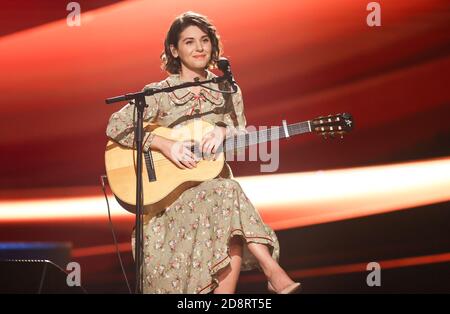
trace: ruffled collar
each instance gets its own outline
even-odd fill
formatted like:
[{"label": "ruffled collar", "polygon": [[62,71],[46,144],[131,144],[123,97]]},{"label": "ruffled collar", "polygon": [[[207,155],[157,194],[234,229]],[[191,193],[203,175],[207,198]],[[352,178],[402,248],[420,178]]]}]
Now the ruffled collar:
[{"label": "ruffled collar", "polygon": [[[192,92],[187,88],[182,88],[169,93],[169,95],[173,102],[178,105],[182,105],[188,102],[194,98],[198,98],[196,94]],[[215,105],[219,105],[223,103],[223,98],[220,92],[213,91],[202,87],[199,92],[199,97],[203,97]],[[180,74],[171,74],[166,80],[168,86],[173,86],[181,84],[187,81],[180,80]],[[207,74],[206,81],[218,76],[210,71],[206,70]],[[217,89],[218,88],[217,84],[207,83],[206,86]]]}]

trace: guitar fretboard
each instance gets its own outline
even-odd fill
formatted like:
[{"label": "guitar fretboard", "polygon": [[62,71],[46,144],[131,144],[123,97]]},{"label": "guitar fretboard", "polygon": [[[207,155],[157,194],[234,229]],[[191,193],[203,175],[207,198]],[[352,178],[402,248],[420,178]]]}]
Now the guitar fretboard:
[{"label": "guitar fretboard", "polygon": [[301,122],[288,125],[286,125],[287,133],[284,126],[274,127],[239,135],[233,137],[225,140],[225,151],[231,151],[231,150],[244,148],[252,145],[273,141],[305,133],[311,132],[310,121]]}]

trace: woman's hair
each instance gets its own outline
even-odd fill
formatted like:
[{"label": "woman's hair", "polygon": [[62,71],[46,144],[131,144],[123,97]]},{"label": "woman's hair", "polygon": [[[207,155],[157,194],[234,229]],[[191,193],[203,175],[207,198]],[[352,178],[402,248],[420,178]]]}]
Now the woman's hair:
[{"label": "woman's hair", "polygon": [[171,74],[178,74],[181,70],[181,63],[179,57],[175,58],[173,56],[170,49],[170,44],[177,48],[178,48],[178,43],[181,32],[189,26],[197,26],[208,35],[212,45],[211,58],[206,68],[212,69],[216,67],[216,63],[221,55],[222,57],[223,49],[219,34],[217,32],[215,26],[210,23],[206,16],[190,11],[189,11],[175,18],[166,36],[164,43],[164,50],[161,55],[161,68]]}]

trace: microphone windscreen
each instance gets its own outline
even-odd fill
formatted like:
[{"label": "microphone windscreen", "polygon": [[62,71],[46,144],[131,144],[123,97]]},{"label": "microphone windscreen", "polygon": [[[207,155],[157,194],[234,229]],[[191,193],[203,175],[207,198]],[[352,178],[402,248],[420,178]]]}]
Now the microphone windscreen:
[{"label": "microphone windscreen", "polygon": [[229,67],[229,62],[227,58],[222,57],[220,57],[217,63],[219,70],[225,73],[228,71]]}]

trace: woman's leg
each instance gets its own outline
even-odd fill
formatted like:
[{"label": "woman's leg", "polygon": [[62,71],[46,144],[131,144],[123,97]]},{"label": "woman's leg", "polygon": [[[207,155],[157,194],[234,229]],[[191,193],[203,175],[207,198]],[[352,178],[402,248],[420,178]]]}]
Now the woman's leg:
[{"label": "woman's leg", "polygon": [[269,249],[266,245],[257,243],[248,243],[247,245],[250,252],[255,256],[268,280],[276,291],[280,291],[294,282],[281,267],[276,260],[273,259],[270,253]]},{"label": "woman's leg", "polygon": [[235,292],[240,272],[241,267],[242,255],[242,242],[240,237],[234,236],[230,241],[230,249],[231,261],[229,265],[231,267],[227,267],[221,270],[218,275],[219,282],[219,286],[214,290],[214,294],[231,294]]}]

